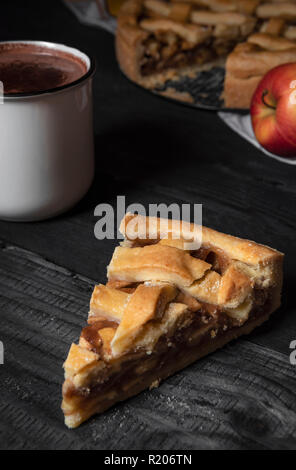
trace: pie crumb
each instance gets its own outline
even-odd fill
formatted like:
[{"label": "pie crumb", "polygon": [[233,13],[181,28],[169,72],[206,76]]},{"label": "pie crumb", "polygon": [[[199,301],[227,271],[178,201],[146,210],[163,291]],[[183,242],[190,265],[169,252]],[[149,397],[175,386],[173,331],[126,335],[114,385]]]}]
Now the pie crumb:
[{"label": "pie crumb", "polygon": [[149,388],[151,390],[158,387],[160,383],[160,379],[155,379],[157,380],[154,380],[151,384]]}]

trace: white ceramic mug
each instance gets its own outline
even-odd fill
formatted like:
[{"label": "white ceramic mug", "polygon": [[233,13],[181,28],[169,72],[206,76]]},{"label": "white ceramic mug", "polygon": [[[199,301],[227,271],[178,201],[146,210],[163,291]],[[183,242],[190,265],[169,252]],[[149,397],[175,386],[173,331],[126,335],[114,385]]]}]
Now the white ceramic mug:
[{"label": "white ceramic mug", "polygon": [[71,207],[82,198],[90,187],[94,174],[94,150],[92,104],[92,79],[94,72],[94,63],[88,56],[76,49],[64,45],[45,42],[29,41],[6,41],[10,43],[32,44],[68,53],[77,57],[86,64],[86,72],[80,79],[56,89],[13,95],[3,95],[0,105],[0,218],[15,221],[31,221],[44,219],[59,214]]}]

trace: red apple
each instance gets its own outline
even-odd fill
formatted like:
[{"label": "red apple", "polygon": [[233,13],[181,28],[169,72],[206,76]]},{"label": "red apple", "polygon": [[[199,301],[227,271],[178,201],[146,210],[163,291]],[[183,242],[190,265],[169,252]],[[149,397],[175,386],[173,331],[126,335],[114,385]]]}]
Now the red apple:
[{"label": "red apple", "polygon": [[269,151],[275,154],[286,157],[296,157],[296,63],[292,63],[279,66],[269,71],[263,78],[259,84],[253,96],[250,110],[253,129],[257,139],[262,146]]}]

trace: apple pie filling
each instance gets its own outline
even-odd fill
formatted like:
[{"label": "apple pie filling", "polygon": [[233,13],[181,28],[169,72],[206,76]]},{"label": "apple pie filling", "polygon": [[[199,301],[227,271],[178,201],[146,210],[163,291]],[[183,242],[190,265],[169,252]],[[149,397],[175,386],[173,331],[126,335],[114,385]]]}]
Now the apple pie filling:
[{"label": "apple pie filling", "polygon": [[217,55],[215,49],[211,45],[211,39],[207,40],[204,44],[196,46],[186,43],[176,36],[169,33],[165,34],[151,35],[143,44],[144,50],[144,54],[140,62],[141,70],[141,74],[144,76],[163,71],[169,68],[180,68],[195,64],[201,65],[216,59]]},{"label": "apple pie filling", "polygon": [[164,33],[151,36],[143,42],[144,52],[143,56],[140,61],[141,73],[144,76],[163,71],[170,68],[184,68],[193,65],[202,65],[213,62],[222,57],[224,57],[232,50],[236,43],[230,40],[226,41],[219,40],[213,41],[210,37],[201,44],[196,46],[185,42],[180,38],[169,33]]},{"label": "apple pie filling", "polygon": [[184,68],[193,65],[202,65],[213,62],[221,58],[225,58],[238,42],[230,39],[225,40],[209,38],[205,39],[203,43],[196,45],[186,41],[170,32],[151,35],[143,42],[143,55],[140,60],[141,74],[144,76],[163,71],[170,68]]}]

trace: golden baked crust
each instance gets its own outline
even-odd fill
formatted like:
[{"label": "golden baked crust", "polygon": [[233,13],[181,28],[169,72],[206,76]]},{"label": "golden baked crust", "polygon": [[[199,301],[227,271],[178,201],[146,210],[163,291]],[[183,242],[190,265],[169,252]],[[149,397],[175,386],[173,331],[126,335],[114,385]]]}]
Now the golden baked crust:
[{"label": "golden baked crust", "polygon": [[140,58],[143,52],[142,42],[148,37],[148,33],[138,27],[137,20],[142,8],[142,0],[132,0],[123,4],[117,19],[118,22],[116,36],[116,50],[117,58],[121,68],[125,74],[135,82],[140,82],[141,78],[140,73]]},{"label": "golden baked crust", "polygon": [[[245,108],[249,107],[252,96],[260,80],[271,68],[284,63],[296,61],[296,3],[287,1],[282,2],[265,0],[128,0],[122,7],[119,14],[116,38],[116,51],[119,64],[123,72],[132,80],[148,88],[154,88],[173,78],[188,74],[193,75],[203,69],[223,64],[226,59],[226,73],[223,96],[227,108]],[[188,101],[188,95],[184,98]]]},{"label": "golden baked crust", "polygon": [[253,94],[260,81],[269,70],[280,65],[296,61],[296,45],[295,41],[277,37],[267,33],[258,33],[249,37],[247,43],[238,45],[232,53],[228,57],[226,64],[226,72],[224,88],[224,96],[225,106],[231,108],[249,108]]},{"label": "golden baked crust", "polygon": [[[127,213],[120,225],[120,231],[125,237],[128,240],[135,244],[139,242],[144,245],[157,241],[170,239],[175,235],[176,241],[183,240],[191,241],[194,233],[198,233],[201,228],[202,232],[202,246],[214,246],[224,251],[231,259],[256,265],[259,263],[266,263],[271,260],[280,259],[281,255],[278,251],[252,241],[243,239],[219,232],[204,226],[200,227],[188,222],[162,219],[154,217],[145,217],[138,215]],[[153,238],[149,239],[144,234],[152,235]],[[178,235],[181,231],[181,237]],[[137,238],[134,234],[138,234]]]},{"label": "golden baked crust", "polygon": [[[108,268],[108,284],[96,286],[91,298],[88,325],[82,331],[78,345],[72,345],[65,365],[65,382],[63,388],[63,409],[68,427],[76,427],[93,414],[103,411],[115,403],[158,383],[164,378],[236,337],[247,333],[267,319],[280,304],[283,255],[274,249],[209,229],[184,222],[127,214],[119,227],[126,240],[116,248]],[[201,244],[198,238],[201,228],[202,232]]]}]

